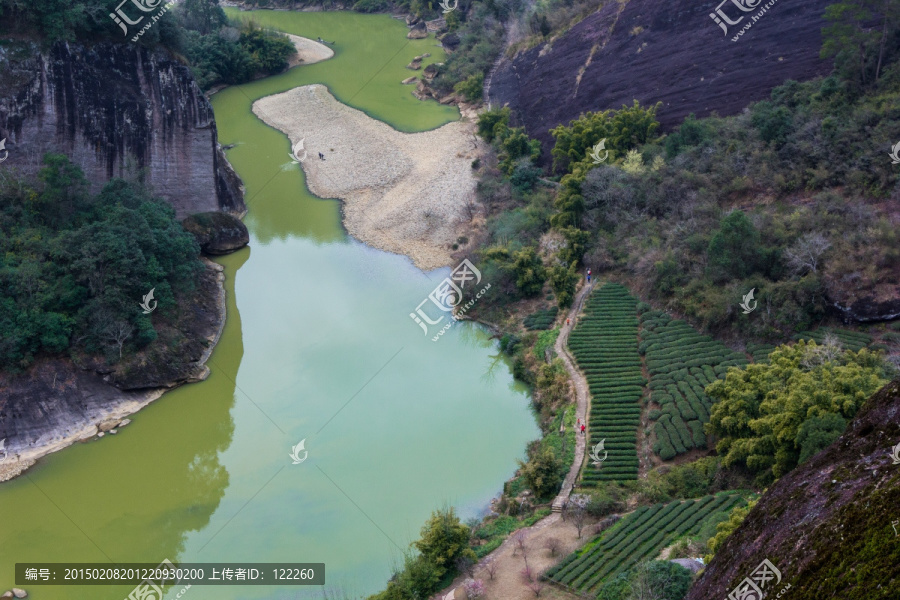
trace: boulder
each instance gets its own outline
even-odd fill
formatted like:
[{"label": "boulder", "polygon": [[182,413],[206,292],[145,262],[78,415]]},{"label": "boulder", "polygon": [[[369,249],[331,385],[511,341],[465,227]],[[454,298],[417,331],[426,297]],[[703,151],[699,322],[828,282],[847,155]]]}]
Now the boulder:
[{"label": "boulder", "polygon": [[411,77],[404,79],[401,83],[405,85],[411,84],[417,82],[418,78],[414,76],[411,76]]},{"label": "boulder", "polygon": [[412,26],[411,30],[408,32],[407,37],[409,39],[423,39],[428,36],[428,32],[425,23],[421,21]]},{"label": "boulder", "polygon": [[423,77],[426,81],[431,82],[437,75],[439,71],[439,67],[438,64],[431,64],[426,66],[423,72]]},{"label": "boulder", "polygon": [[457,102],[457,96],[454,94],[450,94],[446,96],[445,96],[439,100],[439,103],[445,105],[453,104],[453,103]]},{"label": "boulder", "polygon": [[101,438],[105,436],[105,433],[103,432],[99,432],[97,435],[98,438]]},{"label": "boulder", "polygon": [[249,241],[249,233],[245,225],[236,217],[230,214],[222,212],[206,212],[192,215],[182,221],[182,226],[195,237],[203,252],[210,255],[221,255],[233,252],[247,245]]},{"label": "boulder", "polygon": [[416,16],[412,14],[408,14],[406,17],[406,22],[407,26],[412,26],[420,22],[420,19]]},{"label": "boulder", "polygon": [[445,18],[439,18],[430,21],[426,21],[426,27],[427,31],[432,32],[443,32],[447,31],[447,24]]},{"label": "boulder", "polygon": [[126,418],[127,419],[123,419],[118,425],[118,428],[122,428],[131,423],[131,420]]},{"label": "boulder", "polygon": [[412,60],[416,61],[421,61],[431,56],[431,54],[426,52],[427,53],[417,56]]},{"label": "boulder", "polygon": [[13,592],[9,590],[6,590],[1,596],[0,594],[0,599],[6,599],[13,598]]},{"label": "boulder", "polygon": [[407,65],[406,68],[412,70],[419,70],[421,67],[421,60],[417,58]]},{"label": "boulder", "polygon": [[18,588],[12,588],[12,594],[17,598],[21,599],[26,598],[28,594],[25,590]]},{"label": "boulder", "polygon": [[455,33],[451,32],[443,35],[439,37],[442,47],[448,50],[455,50],[460,44],[460,37]]}]

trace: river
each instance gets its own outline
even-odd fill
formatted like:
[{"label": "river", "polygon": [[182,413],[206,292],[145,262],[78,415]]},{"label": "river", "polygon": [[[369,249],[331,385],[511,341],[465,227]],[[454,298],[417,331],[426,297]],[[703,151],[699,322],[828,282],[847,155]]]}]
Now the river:
[{"label": "river", "polygon": [[[515,469],[528,441],[539,436],[527,389],[515,382],[496,345],[477,325],[459,324],[434,343],[408,316],[450,269],[422,273],[405,257],[374,250],[346,236],[340,224],[340,203],[309,195],[299,166],[290,162],[288,139],[251,114],[250,100],[308,83],[323,83],[341,100],[404,131],[427,130],[459,117],[455,108],[417,101],[399,82],[410,74],[404,67],[416,54],[444,55],[433,39],[407,41],[405,25],[386,16],[349,13],[291,13],[263,11],[253,18],[288,32],[336,42],[334,59],[217,93],[213,98],[221,144],[237,144],[227,154],[246,185],[251,247],[219,260],[227,275],[228,320],[211,360],[208,380],[174,390],[133,417],[133,423],[119,433],[48,456],[25,475],[0,486],[0,589],[12,587],[14,562],[217,562],[325,562],[328,586],[363,595],[383,588],[390,573],[433,509],[452,504],[464,519],[479,515]],[[190,600],[322,597],[319,588],[194,586],[181,597]],[[24,585],[32,599],[122,600],[132,586],[73,587]],[[295,465],[288,454],[304,439],[307,459]]]}]

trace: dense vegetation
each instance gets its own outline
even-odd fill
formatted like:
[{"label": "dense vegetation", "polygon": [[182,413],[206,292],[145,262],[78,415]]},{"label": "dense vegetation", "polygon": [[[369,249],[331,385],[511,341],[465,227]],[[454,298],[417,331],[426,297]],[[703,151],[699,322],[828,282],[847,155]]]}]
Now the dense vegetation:
[{"label": "dense vegetation", "polygon": [[584,308],[584,315],[570,335],[569,346],[587,380],[591,395],[588,452],[602,441],[608,456],[598,468],[588,463],[583,476],[583,485],[593,485],[602,480],[637,479],[638,466],[636,430],[640,422],[641,406],[640,402],[646,381],[642,376],[640,356],[638,352],[636,301],[621,285],[607,284],[592,294]]},{"label": "dense vegetation", "polygon": [[196,273],[202,268],[197,241],[180,226],[171,207],[137,184],[113,179],[94,197],[81,170],[63,155],[48,154],[36,181],[17,180],[8,175],[0,181],[0,369],[26,369],[38,355],[82,352],[93,353],[105,352],[108,360],[117,360],[128,347],[142,347],[157,338],[151,318],[139,308],[143,297],[153,288],[160,315],[175,306],[175,292],[191,291]]},{"label": "dense vegetation", "polygon": [[679,537],[698,531],[706,520],[712,516],[731,509],[735,505],[744,501],[739,495],[720,494],[716,496],[706,496],[698,500],[680,501],[641,507],[621,520],[614,526],[583,548],[573,553],[547,571],[546,576],[554,581],[583,593],[598,594],[606,582],[612,582],[618,573],[631,569],[641,562],[658,554],[660,550]]},{"label": "dense vegetation", "polygon": [[884,364],[879,355],[863,349],[858,352],[842,350],[839,342],[829,339],[822,345],[801,341],[792,346],[780,346],[770,355],[768,364],[751,364],[742,369],[730,368],[725,378],[714,382],[705,390],[715,401],[706,430],[718,438],[716,448],[726,466],[739,464],[756,474],[758,483],[764,485],[783,475],[837,439],[868,397],[887,383]]},{"label": "dense vegetation", "polygon": [[[234,84],[249,81],[259,76],[277,73],[287,68],[289,57],[295,54],[294,46],[285,35],[259,29],[251,22],[230,24],[217,0],[184,0],[173,10],[166,11],[136,42],[147,47],[161,45],[188,59],[200,86],[205,89],[217,84]],[[29,33],[40,37],[47,43],[78,40],[86,41],[105,40],[118,42],[128,40],[140,30],[137,26],[132,27],[126,37],[122,38],[122,31],[108,15],[110,11],[108,3],[97,0],[75,0],[68,2],[45,0],[24,4],[10,0],[0,0],[0,34]]]}]

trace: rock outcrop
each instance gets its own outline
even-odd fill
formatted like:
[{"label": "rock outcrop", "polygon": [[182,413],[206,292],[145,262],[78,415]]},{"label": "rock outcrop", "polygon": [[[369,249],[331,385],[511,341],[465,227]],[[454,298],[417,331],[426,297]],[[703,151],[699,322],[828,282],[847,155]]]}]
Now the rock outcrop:
[{"label": "rock outcrop", "polygon": [[226,213],[218,212],[207,212],[192,215],[182,221],[182,226],[194,236],[204,253],[210,255],[221,255],[228,254],[246,246],[249,242],[249,232],[244,223],[234,216]]},{"label": "rock outcrop", "polygon": [[775,3],[735,43],[731,39],[760,11],[763,2],[743,2],[757,7],[750,12],[741,12],[734,2],[720,5],[730,20],[744,19],[724,32],[711,17],[722,0],[624,0],[609,3],[558,37],[522,52],[511,60],[503,58],[490,79],[488,98],[494,108],[508,104],[529,134],[542,140],[546,152],[553,142],[548,130],[578,117],[581,112],[620,108],[636,99],[644,106],[662,102],[658,117],[664,131],[680,123],[691,112],[700,117],[715,112],[721,115],[737,114],[751,102],[767,98],[772,88],[789,79],[803,80],[830,72],[831,62],[820,58],[822,18],[826,3],[822,0],[782,0]]},{"label": "rock outcrop", "polygon": [[220,210],[242,215],[246,211],[241,183],[219,146],[212,108],[194,80],[189,69],[163,50],[149,50],[137,44],[98,43],[89,47],[81,44],[60,42],[43,51],[35,42],[14,41],[0,47],[0,138],[7,138],[8,159],[3,163],[3,169],[16,169],[29,176],[39,170],[44,152],[64,153],[83,169],[95,192],[111,177],[143,178],[159,196],[166,198],[180,217],[199,212]]},{"label": "rock outcrop", "polygon": [[420,21],[413,25],[407,35],[407,39],[423,39],[427,37],[428,33],[426,25],[424,21]]},{"label": "rock outcrop", "polygon": [[791,587],[784,597],[793,600],[820,600],[826,598],[849,600],[892,599],[900,597],[900,465],[892,461],[892,450],[900,441],[900,378],[887,385],[869,399],[841,437],[828,447],[774,483],[765,493],[740,526],[725,542],[689,593],[686,600],[725,598],[767,559],[781,574],[762,588],[767,598],[773,598],[786,587]]}]

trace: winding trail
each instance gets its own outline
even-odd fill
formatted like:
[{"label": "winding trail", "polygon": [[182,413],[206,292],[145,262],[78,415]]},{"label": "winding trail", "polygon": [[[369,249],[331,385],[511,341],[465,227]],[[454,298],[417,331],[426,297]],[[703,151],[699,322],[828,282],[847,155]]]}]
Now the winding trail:
[{"label": "winding trail", "polygon": [[[517,552],[515,535],[511,535],[495,550],[480,560],[474,568],[475,576],[482,579],[488,592],[487,597],[508,600],[527,600],[535,595],[522,581],[521,571],[526,565],[536,573],[541,573],[567,555],[587,542],[590,537],[577,538],[574,526],[562,520],[561,507],[566,503],[578,477],[584,460],[587,436],[576,435],[576,446],[574,460],[557,496],[551,505],[553,513],[529,527],[518,530],[525,536],[528,553],[527,564],[522,555]],[[569,335],[576,323],[585,299],[592,290],[594,284],[586,284],[578,293],[566,318],[571,321],[571,325],[563,324],[554,347],[575,386],[576,394],[576,415],[586,422],[588,403],[588,387],[586,379],[578,369],[566,346]],[[460,589],[467,576],[463,574],[456,577],[450,586],[439,592],[434,598],[441,600],[458,600],[466,597],[464,589]],[[548,586],[545,596],[551,600],[575,598],[569,593]],[[550,538],[561,544],[558,556],[550,556],[544,546]],[[495,563],[494,576],[490,575],[488,566]]]},{"label": "winding trail", "polygon": [[[588,393],[588,386],[585,376],[576,368],[574,359],[569,352],[567,346],[568,337],[577,322],[577,317],[580,313],[585,299],[593,287],[593,283],[584,285],[576,297],[573,307],[567,316],[571,321],[571,325],[563,324],[555,344],[554,349],[563,362],[566,370],[575,387],[576,393],[576,415],[587,425]],[[574,459],[569,471],[563,482],[559,495],[555,498],[551,506],[553,512],[561,512],[563,507],[567,502],[580,472],[584,459],[586,444],[587,432],[584,436],[576,434],[576,446]]]}]

